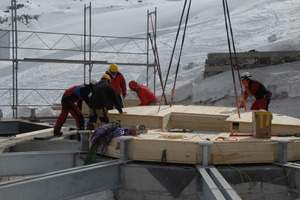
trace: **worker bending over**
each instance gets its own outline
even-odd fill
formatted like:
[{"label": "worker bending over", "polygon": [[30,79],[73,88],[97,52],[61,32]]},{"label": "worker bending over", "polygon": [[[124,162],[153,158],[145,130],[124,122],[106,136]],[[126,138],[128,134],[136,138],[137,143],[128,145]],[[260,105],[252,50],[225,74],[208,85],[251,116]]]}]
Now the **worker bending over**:
[{"label": "worker bending over", "polygon": [[[269,104],[271,100],[272,94],[270,91],[268,91],[264,85],[258,81],[251,79],[251,74],[250,76],[249,72],[244,72],[241,76],[242,83],[245,90],[242,94],[242,98],[246,101],[249,96],[251,98],[253,95],[256,99],[250,108],[250,110],[260,110],[262,109],[268,111]],[[245,102],[241,104],[240,107],[244,107],[245,106]]]},{"label": "worker bending over", "polygon": [[141,84],[139,84],[135,81],[133,80],[129,82],[129,87],[131,90],[136,92],[141,102],[138,106],[152,105],[156,105],[158,101],[158,99],[156,95],[147,87]]}]

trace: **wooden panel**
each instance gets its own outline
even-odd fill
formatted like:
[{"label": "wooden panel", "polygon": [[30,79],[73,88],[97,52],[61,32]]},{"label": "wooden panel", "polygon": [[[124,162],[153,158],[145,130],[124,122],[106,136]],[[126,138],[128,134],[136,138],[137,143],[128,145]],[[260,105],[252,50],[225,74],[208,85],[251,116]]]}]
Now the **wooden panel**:
[{"label": "wooden panel", "polygon": [[300,160],[300,150],[288,150],[288,161],[295,161]]},{"label": "wooden panel", "polygon": [[[293,143],[288,143],[288,150],[300,150],[300,140],[299,142],[300,137],[297,142],[297,139],[296,141],[295,139]],[[294,139],[292,138],[289,140],[293,140]]]},{"label": "wooden panel", "polygon": [[[119,158],[120,156],[120,142],[116,139],[112,139],[108,146],[107,147],[107,154],[105,154],[112,157]],[[101,153],[102,148],[101,146],[98,150],[99,153]]]},{"label": "wooden panel", "polygon": [[149,128],[161,128],[162,126],[163,118],[158,116],[137,116],[139,115],[134,116],[125,114],[117,114],[109,113],[109,119],[110,121],[119,120],[121,121],[121,125],[125,127],[131,127],[137,125],[144,125]]},{"label": "wooden panel", "polygon": [[272,124],[272,134],[274,135],[287,134],[300,133],[300,126],[284,125],[278,125]]},{"label": "wooden panel", "polygon": [[264,141],[266,142],[258,142],[260,143],[254,142],[250,143],[240,142],[233,142],[221,143],[215,142],[213,146],[212,145],[212,150],[215,154],[216,153],[233,152],[231,153],[240,152],[272,152],[273,150],[273,146],[277,144],[269,141]]},{"label": "wooden panel", "polygon": [[[237,141],[215,141],[217,137],[235,138],[229,136],[230,132],[244,133],[248,135],[253,133],[252,111],[241,111],[241,117],[239,118],[235,108],[206,106],[186,105],[174,105],[171,107],[167,105],[162,105],[159,110],[159,106],[140,106],[124,108],[125,114],[119,114],[117,110],[110,110],[109,115],[110,121],[117,120],[121,120],[122,126],[127,127],[143,124],[152,129],[146,134],[136,136],[129,143],[129,158],[135,160],[161,162],[161,158],[163,150],[167,150],[167,162],[176,163],[190,163],[188,164],[202,163],[202,147],[198,143],[208,140],[214,143],[209,148],[210,162],[215,164],[272,163],[278,160],[278,143],[272,141],[272,139],[262,139],[250,137],[236,137]],[[272,128],[272,134],[278,134],[295,133],[300,132],[300,119],[293,118],[273,113]],[[280,137],[280,139],[292,140],[296,142],[288,144],[288,160],[299,160],[300,152],[300,138],[294,137]],[[119,157],[120,149],[118,140],[113,139],[108,147],[108,155],[115,157]],[[188,129],[198,131],[204,131],[219,132],[217,133],[204,134],[168,132],[164,131],[172,128],[176,129]],[[233,124],[237,125],[238,129],[233,129]],[[182,136],[181,138],[175,136]]]},{"label": "wooden panel", "polygon": [[300,142],[299,141],[292,143],[288,143],[288,160],[291,161],[300,160]]},{"label": "wooden panel", "polygon": [[129,99],[125,98],[124,100],[123,98],[123,106],[125,107],[129,107],[138,106],[140,104],[140,100],[138,99]]},{"label": "wooden panel", "polygon": [[167,156],[167,162],[178,163],[196,163],[196,156],[197,150],[196,152],[197,145],[196,143],[176,142],[177,141],[170,142],[172,141],[148,141],[146,142],[137,140],[133,142],[133,147],[132,147],[134,150],[132,155],[132,159],[135,160],[145,159],[149,161],[153,161],[160,162],[162,157],[162,153],[165,149],[166,150]]},{"label": "wooden panel", "polygon": [[228,116],[218,116],[195,114],[190,114],[172,113],[171,116],[169,124],[168,124],[170,128],[175,128],[188,129],[202,131],[216,131],[220,132],[224,131],[225,127],[225,120]]},{"label": "wooden panel", "polygon": [[271,152],[240,152],[228,153],[222,152],[224,153],[213,153],[212,156],[212,164],[235,164],[254,163],[270,163],[274,162],[273,153]]},{"label": "wooden panel", "polygon": [[239,143],[238,142],[224,143],[219,143],[215,142],[212,148],[212,160],[213,164],[226,164],[226,163],[230,164],[235,163],[272,163],[274,160],[274,156],[273,151],[275,143],[266,140],[262,140],[258,143],[254,142],[254,141],[250,143],[243,142]]}]

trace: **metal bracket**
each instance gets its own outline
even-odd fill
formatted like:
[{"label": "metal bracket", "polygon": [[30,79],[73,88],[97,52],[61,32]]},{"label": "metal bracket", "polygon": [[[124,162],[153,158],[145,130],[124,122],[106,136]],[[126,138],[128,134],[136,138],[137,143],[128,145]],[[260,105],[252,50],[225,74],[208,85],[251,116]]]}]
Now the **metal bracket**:
[{"label": "metal bracket", "polygon": [[278,163],[281,164],[286,164],[288,161],[288,143],[293,143],[293,141],[289,140],[271,140],[278,143]]},{"label": "metal bracket", "polygon": [[200,165],[196,165],[196,167],[202,178],[202,193],[200,193],[199,199],[220,200],[234,199],[235,200],[242,200],[226,180],[217,169],[213,166],[207,166],[205,167]]},{"label": "metal bracket", "polygon": [[209,162],[209,146],[213,145],[213,142],[205,141],[201,141],[203,142],[198,142],[199,145],[202,146],[202,164],[203,166],[207,166]]},{"label": "metal bracket", "polygon": [[129,156],[128,155],[128,142],[134,138],[123,137],[119,137],[118,139],[120,142],[120,160],[123,161],[127,161]]},{"label": "metal bracket", "polygon": [[80,133],[81,141],[81,145],[80,150],[83,151],[88,151],[89,149],[89,136],[92,131],[90,130],[79,130],[78,132]]},{"label": "metal bracket", "polygon": [[36,116],[36,112],[34,111],[38,108],[30,108],[31,114],[30,119],[29,117],[29,121],[38,121]]}]

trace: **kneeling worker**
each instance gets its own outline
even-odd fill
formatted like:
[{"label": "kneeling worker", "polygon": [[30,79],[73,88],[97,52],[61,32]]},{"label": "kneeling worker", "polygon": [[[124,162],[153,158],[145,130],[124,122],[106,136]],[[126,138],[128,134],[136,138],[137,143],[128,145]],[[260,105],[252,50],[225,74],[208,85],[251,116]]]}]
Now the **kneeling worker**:
[{"label": "kneeling worker", "polygon": [[156,105],[158,101],[158,99],[154,93],[147,87],[141,84],[139,84],[135,81],[133,80],[129,82],[129,87],[131,90],[136,92],[141,102],[138,106],[152,105]]}]

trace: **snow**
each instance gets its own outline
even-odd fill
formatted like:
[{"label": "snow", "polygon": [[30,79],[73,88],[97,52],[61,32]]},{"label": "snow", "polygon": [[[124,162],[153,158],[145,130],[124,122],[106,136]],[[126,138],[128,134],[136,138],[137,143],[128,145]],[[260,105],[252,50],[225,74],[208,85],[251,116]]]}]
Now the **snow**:
[{"label": "snow", "polygon": [[[92,34],[108,36],[136,36],[145,37],[147,28],[147,11],[153,11],[157,8],[157,43],[163,75],[166,76],[184,2],[183,0],[144,0],[140,3],[136,0],[51,0],[18,0],[17,4],[25,4],[17,11],[18,15],[26,14],[39,16],[37,20],[31,19],[29,23],[18,23],[18,29],[23,30],[68,33],[83,34],[84,5],[89,6],[90,1],[92,8]],[[235,106],[235,95],[231,72],[226,72],[204,79],[202,75],[207,54],[215,52],[228,52],[222,0],[194,0],[191,8],[185,42],[181,59],[179,73],[177,78],[174,104],[189,104],[223,106]],[[277,51],[300,50],[300,0],[250,0],[246,1],[234,0],[228,0],[236,50],[242,52],[254,49],[258,51]],[[300,118],[299,106],[300,94],[300,61],[286,64],[248,70],[254,79],[263,83],[273,92],[273,98],[270,105],[270,111],[294,117]],[[26,63],[19,68],[19,84],[24,88],[66,88],[76,84],[82,84],[82,65],[58,64]],[[128,82],[133,79],[141,83],[146,84],[146,70],[139,67],[118,66]],[[0,88],[6,88],[12,85],[11,63],[1,61],[0,70]],[[10,12],[5,12],[11,4],[11,0],[0,0],[0,19],[7,17],[9,21],[0,25],[0,29],[10,30]],[[170,98],[170,93],[173,86],[175,77],[174,73],[178,57],[176,52],[167,87],[167,97]],[[65,59],[79,59],[77,55],[69,55],[59,52],[46,55],[46,52],[37,51],[34,56],[48,56],[54,58],[59,55]],[[109,66],[104,65],[94,66],[91,79],[98,79]],[[92,59],[120,62],[121,57],[108,55]],[[48,108],[37,111],[41,115],[45,114],[50,115],[54,113]],[[11,117],[10,109],[2,107],[4,117]],[[24,108],[19,110],[19,115],[28,116],[28,109]],[[158,96],[160,96],[160,84],[157,77],[156,88]],[[45,101],[38,96],[28,101],[39,102]],[[49,98],[60,101],[59,95],[49,95]],[[20,57],[34,57],[27,52],[20,55]],[[4,100],[2,96],[1,102],[10,102],[9,96]],[[54,41],[49,37],[46,42],[50,44]],[[148,86],[153,86],[153,78]],[[248,101],[249,108],[253,100]],[[22,93],[20,97],[27,95]],[[71,45],[66,43],[65,47]]]}]

